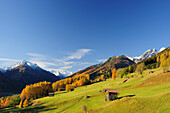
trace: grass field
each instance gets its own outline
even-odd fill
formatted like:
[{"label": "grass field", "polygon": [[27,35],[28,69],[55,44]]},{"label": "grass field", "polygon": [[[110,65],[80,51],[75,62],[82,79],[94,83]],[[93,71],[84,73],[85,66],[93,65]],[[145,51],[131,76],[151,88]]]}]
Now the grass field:
[{"label": "grass field", "polygon": [[[139,77],[134,78],[130,78],[127,82],[123,83],[122,82],[126,79],[117,79],[115,80],[109,79],[106,81],[104,81],[96,83],[86,86],[76,88],[74,91],[70,92],[61,91],[59,92],[55,92],[55,96],[53,97],[49,97],[41,98],[33,101],[35,101],[39,103],[39,104],[20,109],[16,107],[7,108],[0,111],[2,113],[10,113],[8,112],[15,113],[23,113],[27,112],[30,113],[34,112],[51,113],[83,113],[82,107],[80,106],[85,105],[90,113],[170,113],[170,73],[162,73],[162,71],[159,67],[158,69],[154,69],[155,73],[149,74],[149,70],[146,70],[143,75],[144,76],[140,76],[137,74],[133,73],[133,74],[138,76]],[[113,101],[107,102],[104,101],[104,93],[102,92],[98,92],[108,88],[118,89],[120,93],[118,96],[118,99]],[[84,99],[86,92],[89,97],[90,98]]]}]

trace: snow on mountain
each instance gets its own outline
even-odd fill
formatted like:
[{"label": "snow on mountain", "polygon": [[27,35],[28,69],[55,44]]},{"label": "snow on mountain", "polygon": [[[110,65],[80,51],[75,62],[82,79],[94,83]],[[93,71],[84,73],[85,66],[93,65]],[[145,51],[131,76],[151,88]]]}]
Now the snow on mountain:
[{"label": "snow on mountain", "polygon": [[158,53],[161,52],[167,48],[163,47],[158,51]]},{"label": "snow on mountain", "polygon": [[[31,61],[22,60],[20,61],[19,61],[15,64],[7,67],[1,68],[0,67],[0,71],[4,73],[9,70],[13,69],[21,65],[28,66],[34,69],[39,68],[40,68],[37,64],[33,63],[29,62]],[[64,70],[54,69],[53,70],[49,70],[49,72],[55,74],[55,75],[60,77],[62,79],[66,77],[67,77],[67,76],[72,74],[72,72]]]},{"label": "snow on mountain", "polygon": [[64,70],[54,69],[56,70],[50,70],[50,72],[56,75],[57,76],[58,76],[63,79],[64,78],[68,77],[67,76],[72,74],[72,72]]},{"label": "snow on mountain", "polygon": [[3,68],[0,68],[0,72],[5,73],[7,71]]},{"label": "snow on mountain", "polygon": [[164,50],[166,48],[162,47],[159,51],[154,48],[155,49],[150,49],[144,52],[141,56],[131,57],[126,55],[126,57],[135,62],[135,63],[140,62],[140,61],[148,58],[153,56],[158,53]]},{"label": "snow on mountain", "polygon": [[8,67],[1,68],[0,70],[1,72],[5,72],[9,70],[13,69],[21,65],[28,66],[34,69],[36,68],[40,68],[38,65],[25,60],[20,60],[22,61],[19,61],[15,64]]}]

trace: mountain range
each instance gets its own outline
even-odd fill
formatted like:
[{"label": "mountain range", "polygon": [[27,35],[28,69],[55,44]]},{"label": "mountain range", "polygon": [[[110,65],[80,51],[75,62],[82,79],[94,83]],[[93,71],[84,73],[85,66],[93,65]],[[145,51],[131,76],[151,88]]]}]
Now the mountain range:
[{"label": "mountain range", "polygon": [[80,75],[84,74],[88,74],[90,75],[90,79],[94,80],[102,75],[107,74],[113,70],[114,68],[118,69],[119,68],[123,68],[141,61],[142,60],[149,58],[158,53],[159,53],[165,49],[166,48],[161,48],[160,50],[152,49],[150,49],[145,52],[141,55],[137,57],[131,57],[122,55],[120,56],[115,56],[111,57],[105,62],[99,64],[93,65],[74,73],[67,71],[55,70],[47,71],[38,66],[38,65],[25,60],[20,61],[13,65],[8,67],[2,68],[0,68],[0,92],[18,92],[22,90],[25,86],[26,85],[35,83],[39,82],[44,81],[54,82],[65,78],[67,77],[71,77]]},{"label": "mountain range", "polygon": [[127,55],[125,56],[127,57],[131,60],[135,62],[136,63],[137,63],[143,60],[153,56],[157,54],[158,53],[159,53],[165,49],[163,46],[160,50],[156,50],[154,47],[154,49],[150,49],[146,51],[141,55],[139,56],[131,57]]},{"label": "mountain range", "polygon": [[[144,52],[142,55],[138,56],[131,57],[127,55],[125,55],[125,56],[136,63],[148,58],[151,57],[156,54],[164,50],[166,48],[162,47],[160,50],[152,49],[150,49]],[[30,61],[23,60],[21,61],[20,61],[15,64],[14,65],[2,68],[0,68],[0,70],[3,74],[4,73],[17,67],[21,65],[22,64],[24,64],[32,68],[33,69],[43,69],[36,64],[30,62]],[[59,70],[55,69],[57,70],[49,70],[49,72],[56,75],[57,77],[58,75],[58,78],[62,79],[68,76],[73,74],[72,72],[64,70]],[[88,67],[93,67],[97,65],[92,65],[94,66],[90,66]]]},{"label": "mountain range", "polygon": [[[41,69],[43,68],[39,67],[36,63],[29,62],[31,61],[22,60],[20,61],[19,61],[15,64],[7,67],[1,68],[0,69],[1,72],[4,73],[13,69],[23,64],[26,66],[28,66],[32,68],[33,69],[39,69],[37,68]],[[72,72],[64,70],[47,70],[51,73],[54,74],[60,78],[62,79],[66,77],[71,74],[72,74]]]}]

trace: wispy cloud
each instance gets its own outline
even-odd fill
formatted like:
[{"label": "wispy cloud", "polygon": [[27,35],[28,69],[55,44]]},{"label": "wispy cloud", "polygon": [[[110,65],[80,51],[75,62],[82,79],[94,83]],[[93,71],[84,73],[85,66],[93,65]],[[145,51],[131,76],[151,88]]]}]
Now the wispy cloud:
[{"label": "wispy cloud", "polygon": [[66,70],[72,68],[74,66],[64,66],[62,67],[58,68],[61,70]]},{"label": "wispy cloud", "polygon": [[55,63],[44,61],[33,61],[29,60],[34,63],[35,63],[40,66],[40,67],[45,69],[50,66],[59,66]]},{"label": "wispy cloud", "polygon": [[[38,64],[41,68],[48,70],[53,70],[51,69],[60,70],[64,70],[68,71],[70,70],[74,70],[74,68],[78,69],[76,68],[84,66],[90,63],[88,62],[81,62],[80,59],[86,56],[91,51],[93,50],[89,49],[79,49],[74,52],[69,52],[69,55],[67,52],[67,56],[63,56],[62,58],[55,58],[45,55],[37,53],[30,53],[32,52],[26,53],[26,54],[28,58],[27,60],[34,63]],[[6,66],[4,67],[15,64],[17,62],[21,60],[17,59],[1,58],[0,57],[1,65],[2,66]]]},{"label": "wispy cloud", "polygon": [[38,59],[38,61],[43,60],[47,60],[47,56],[45,55],[40,54],[36,53],[27,53],[25,54],[31,57],[29,59],[33,61],[37,61]]},{"label": "wispy cloud", "polygon": [[99,63],[107,61],[107,59],[100,59],[96,61],[100,62]]},{"label": "wispy cloud", "polygon": [[46,56],[41,54],[35,53],[25,53],[28,55],[34,57],[44,57]]},{"label": "wispy cloud", "polygon": [[11,65],[19,61],[18,59],[14,59],[4,58],[0,58],[1,64],[1,68],[10,66]]},{"label": "wispy cloud", "polygon": [[92,50],[90,49],[81,49],[77,50],[78,51],[71,53],[68,57],[67,56],[65,60],[78,59],[80,59]]},{"label": "wispy cloud", "polygon": [[71,52],[67,55],[69,56],[66,56],[60,59],[58,58],[53,58],[42,54],[36,53],[26,53],[26,55],[30,56],[29,61],[30,61],[37,64],[41,67],[45,69],[50,70],[54,69],[54,68],[58,70],[65,70],[69,71],[68,70],[80,65],[85,65],[90,63],[86,62],[80,62],[76,61],[79,60],[89,53],[92,50],[90,49],[78,49],[78,50],[74,52]]},{"label": "wispy cloud", "polygon": [[19,61],[20,60],[14,59],[4,58],[0,58],[0,61],[4,61],[15,62]]}]

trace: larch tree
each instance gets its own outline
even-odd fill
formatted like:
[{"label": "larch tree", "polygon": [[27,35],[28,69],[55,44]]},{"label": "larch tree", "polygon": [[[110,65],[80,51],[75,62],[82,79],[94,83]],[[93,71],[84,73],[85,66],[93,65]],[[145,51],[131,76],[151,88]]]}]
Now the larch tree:
[{"label": "larch tree", "polygon": [[28,105],[28,99],[25,99],[23,103],[23,107],[27,107]]},{"label": "larch tree", "polygon": [[112,71],[112,78],[115,79],[116,77],[116,69],[115,67]]}]

